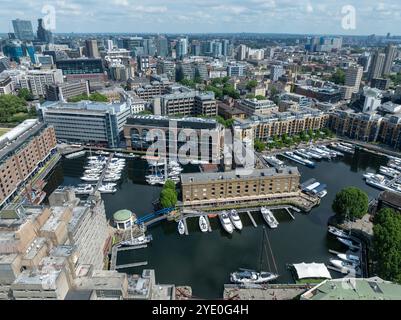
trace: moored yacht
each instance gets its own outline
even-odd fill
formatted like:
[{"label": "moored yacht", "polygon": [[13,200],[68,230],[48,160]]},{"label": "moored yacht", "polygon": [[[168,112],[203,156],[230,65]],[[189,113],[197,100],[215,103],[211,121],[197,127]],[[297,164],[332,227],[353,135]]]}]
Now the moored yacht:
[{"label": "moored yacht", "polygon": [[98,188],[98,191],[101,193],[115,193],[117,190],[115,186],[115,184],[105,184],[107,185],[103,185]]},{"label": "moored yacht", "polygon": [[279,224],[275,217],[274,216],[271,210],[268,209],[264,207],[262,207],[261,210],[262,215],[264,219],[269,226],[269,227],[273,229],[277,228]]},{"label": "moored yacht", "polygon": [[269,272],[258,272],[251,270],[242,269],[242,271],[234,272],[230,274],[230,280],[232,283],[241,284],[263,284],[275,280],[280,276],[276,274]]},{"label": "moored yacht", "polygon": [[185,226],[183,221],[181,220],[180,220],[177,227],[178,229],[179,234],[182,235],[185,233]]},{"label": "moored yacht", "polygon": [[231,211],[229,216],[232,223],[236,229],[241,230],[242,230],[243,226],[242,222],[237,211],[233,209]]},{"label": "moored yacht", "polygon": [[223,213],[219,215],[220,221],[225,231],[231,234],[232,232],[233,234],[234,229],[233,225],[226,211],[223,212]]},{"label": "moored yacht", "polygon": [[199,224],[200,230],[204,233],[208,232],[208,227],[206,219],[204,216],[200,216],[199,219]]}]

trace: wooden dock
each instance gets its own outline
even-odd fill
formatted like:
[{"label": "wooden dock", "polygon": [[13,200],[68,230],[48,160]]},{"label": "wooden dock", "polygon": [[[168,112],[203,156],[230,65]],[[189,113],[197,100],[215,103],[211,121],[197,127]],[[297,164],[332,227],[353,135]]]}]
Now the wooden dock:
[{"label": "wooden dock", "polygon": [[245,212],[247,213],[251,221],[255,228],[257,228],[257,225],[250,211]]},{"label": "wooden dock", "polygon": [[115,267],[115,270],[130,268],[135,267],[144,266],[148,265],[148,262],[146,261],[142,262],[140,262],[128,264],[120,265]]}]

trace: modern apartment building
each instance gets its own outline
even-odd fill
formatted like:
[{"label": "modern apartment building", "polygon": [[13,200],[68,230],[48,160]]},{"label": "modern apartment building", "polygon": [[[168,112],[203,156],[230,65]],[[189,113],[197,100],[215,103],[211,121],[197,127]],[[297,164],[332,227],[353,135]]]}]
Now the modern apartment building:
[{"label": "modern apartment building", "polygon": [[397,48],[393,45],[392,44],[388,44],[385,50],[386,59],[385,60],[383,68],[383,75],[387,75],[390,74],[392,69],[393,63],[396,57],[397,52]]},{"label": "modern apartment building", "polygon": [[[191,118],[178,118],[161,116],[147,115],[134,115],[128,119],[124,129],[124,135],[128,150],[146,150],[153,142],[147,141],[147,135],[150,130],[161,130],[165,133],[166,152],[169,152],[170,142],[177,147],[177,152],[180,147],[186,143],[186,139],[180,139],[180,133],[187,129],[192,129],[196,132],[198,140],[198,150],[202,153],[202,149],[207,151],[207,157],[214,161],[220,160],[220,151],[223,146],[224,136],[224,127],[216,121],[211,119]],[[172,131],[175,127],[177,130],[177,135],[172,135]],[[208,137],[212,137],[211,141]]]},{"label": "modern apartment building", "polygon": [[144,100],[149,102],[153,100],[153,98],[163,95],[167,94],[169,90],[167,89],[173,84],[169,81],[153,81],[149,84],[145,84],[140,87],[135,89],[134,92],[136,96]]},{"label": "modern apartment building", "polygon": [[273,81],[278,81],[278,80],[281,76],[285,74],[285,71],[282,65],[272,65],[270,69],[270,79]]},{"label": "modern apartment building", "polygon": [[20,79],[21,88],[25,88],[29,90],[35,97],[44,97],[46,94],[46,85],[57,85],[63,83],[63,78],[62,71],[58,69],[53,69],[51,70],[31,70],[27,71],[26,75]]},{"label": "modern apartment building", "polygon": [[174,61],[164,60],[159,60],[157,63],[157,73],[161,75],[161,74],[165,74],[168,78],[171,81],[175,81],[176,75],[176,66]]},{"label": "modern apartment building", "polygon": [[282,136],[283,134],[292,135],[298,134],[304,131],[311,130],[318,130],[327,126],[329,115],[316,109],[303,107],[296,110],[290,110],[286,112],[277,113],[273,113],[270,115],[261,115],[252,117],[252,119],[238,119],[234,125],[234,130],[236,130],[243,139],[247,137],[252,137],[266,142],[270,140],[275,136]]},{"label": "modern apartment building", "polygon": [[181,175],[182,199],[184,206],[199,205],[216,205],[217,203],[234,201],[238,202],[251,200],[256,201],[290,196],[298,193],[299,189],[300,177],[299,170],[295,167],[284,167],[279,169],[274,168],[262,169],[254,169],[251,174],[241,174],[236,171],[212,173],[190,173]]},{"label": "modern apartment building", "polygon": [[357,93],[359,91],[363,74],[363,67],[359,66],[350,66],[346,71],[345,86],[352,87],[352,91],[353,93]]},{"label": "modern apartment building", "polygon": [[371,80],[375,78],[381,78],[383,74],[384,67],[386,59],[386,55],[385,53],[381,53],[377,51],[376,51],[373,56],[373,59],[371,68],[369,76],[369,80]]},{"label": "modern apartment building", "polygon": [[251,116],[255,114],[263,115],[264,114],[268,114],[279,111],[278,107],[273,101],[269,100],[246,99],[245,99],[243,99],[237,103],[237,107],[247,113],[247,115]]},{"label": "modern apartment building", "polygon": [[330,114],[328,125],[328,127],[339,135],[367,142],[380,142],[390,146],[397,150],[401,150],[401,114],[389,114],[382,116],[376,113],[356,113],[351,110],[346,111],[336,111]]},{"label": "modern apartment building", "polygon": [[231,65],[227,66],[227,75],[231,77],[243,77],[245,74],[245,66],[243,65]]},{"label": "modern apartment building", "polygon": [[14,197],[31,177],[43,167],[56,151],[56,139],[55,132],[53,127],[49,127],[35,119],[27,120],[7,133],[0,137],[0,207],[11,201]]},{"label": "modern apartment building", "polygon": [[14,87],[13,82],[10,76],[6,75],[1,75],[0,73],[0,95],[8,94],[12,94],[14,90]]},{"label": "modern apartment building", "polygon": [[208,116],[216,116],[218,113],[217,103],[213,92],[200,92],[192,90],[188,90],[189,91],[171,93],[160,97],[160,106],[155,114],[170,116],[174,115],[191,116],[197,116],[201,115]]},{"label": "modern apartment building", "polygon": [[97,144],[112,147],[118,147],[120,142],[120,136],[127,119],[131,114],[131,108],[126,102],[118,103],[103,103],[86,101],[82,101],[77,103],[46,102],[40,106],[41,115],[44,121],[55,128],[57,139],[72,142],[91,144]]},{"label": "modern apartment building", "polygon": [[80,95],[85,95],[89,96],[90,92],[89,81],[81,80],[83,81],[65,82],[67,83],[58,84],[46,85],[46,99],[49,101],[62,101],[66,102],[70,98]]},{"label": "modern apartment building", "polygon": [[87,57],[92,58],[99,58],[100,56],[98,48],[97,40],[91,39],[85,41],[86,55]]}]

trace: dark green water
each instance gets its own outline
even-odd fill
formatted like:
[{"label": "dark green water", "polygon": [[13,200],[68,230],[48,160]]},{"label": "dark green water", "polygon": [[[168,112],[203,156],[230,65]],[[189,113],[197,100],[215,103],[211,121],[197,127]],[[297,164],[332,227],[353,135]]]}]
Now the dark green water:
[{"label": "dark green water", "polygon": [[[148,261],[146,268],[155,268],[157,282],[192,286],[194,296],[204,298],[221,298],[224,283],[229,283],[229,273],[240,268],[259,268],[259,257],[260,253],[263,221],[259,214],[253,214],[259,227],[255,229],[246,215],[241,216],[245,229],[230,236],[222,230],[218,219],[211,219],[213,232],[205,234],[200,232],[197,219],[189,219],[189,236],[179,236],[175,223],[165,222],[150,227],[149,231],[154,240],[148,248],[134,251],[122,252],[118,258],[118,264],[131,263],[135,261]],[[333,213],[330,207],[336,192],[346,186],[356,186],[367,192],[370,198],[376,197],[379,191],[365,184],[362,175],[365,171],[376,172],[380,166],[387,164],[387,158],[364,152],[358,152],[353,156],[347,155],[332,161],[319,161],[315,169],[298,166],[302,176],[301,181],[303,182],[311,178],[328,185],[328,194],[322,201],[320,206],[307,215],[297,213],[293,221],[286,212],[274,212],[280,223],[277,230],[267,230],[280,276],[278,283],[292,283],[293,279],[286,267],[287,263],[316,262],[327,263],[332,256],[328,253],[328,248],[339,250],[343,249],[336,241],[327,236],[327,221]],[[113,195],[103,195],[108,218],[111,218],[114,212],[121,209],[130,209],[140,216],[152,212],[152,202],[158,198],[161,187],[147,186],[144,182],[146,162],[141,160],[127,161],[123,179],[119,184],[119,191]],[[49,178],[48,192],[60,185],[76,185],[82,182],[78,179],[82,175],[85,158],[73,160],[63,160]],[[130,273],[140,273],[143,267],[121,270]],[[268,268],[265,258],[264,269]],[[340,276],[333,273],[334,278]],[[297,165],[288,161],[292,165]]]}]

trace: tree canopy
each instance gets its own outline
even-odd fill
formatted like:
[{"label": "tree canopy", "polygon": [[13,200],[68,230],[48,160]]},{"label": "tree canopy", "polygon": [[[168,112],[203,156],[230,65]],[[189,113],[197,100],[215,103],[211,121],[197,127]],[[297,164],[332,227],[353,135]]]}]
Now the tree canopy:
[{"label": "tree canopy", "polygon": [[394,281],[401,284],[401,213],[389,208],[383,208],[375,217],[374,222],[375,224],[373,229],[374,233],[374,241],[373,241],[377,263],[377,269],[379,276],[386,280]]},{"label": "tree canopy", "polygon": [[264,143],[261,141],[257,139],[254,142],[254,146],[257,152],[261,152],[265,150],[266,146],[265,143]]},{"label": "tree canopy", "polygon": [[345,74],[344,70],[340,69],[337,69],[335,73],[331,76],[330,80],[336,84],[340,85],[344,85],[345,83]]},{"label": "tree canopy", "polygon": [[82,94],[68,99],[68,102],[73,102],[71,103],[79,102],[85,100],[89,100],[95,102],[108,102],[108,97],[104,95],[97,92],[95,92],[89,95],[89,96],[85,94]]},{"label": "tree canopy", "polygon": [[0,95],[0,123],[19,123],[27,119],[36,117],[36,112],[34,108],[28,109],[27,103],[24,99],[14,95],[8,94],[4,95]]},{"label": "tree canopy", "polygon": [[232,126],[234,122],[234,119],[229,119],[225,120],[224,118],[220,116],[216,116],[216,121],[223,125],[226,128],[228,128]]},{"label": "tree canopy", "polygon": [[360,189],[353,187],[347,187],[337,193],[333,202],[332,207],[333,211],[340,217],[344,219],[348,214],[350,219],[359,219],[363,217],[368,211],[368,206],[369,202],[368,195]]},{"label": "tree canopy", "polygon": [[170,208],[175,207],[176,204],[178,199],[177,200],[177,195],[175,183],[171,180],[167,180],[161,192],[160,197],[160,203],[163,208]]},{"label": "tree canopy", "polygon": [[257,87],[258,82],[255,80],[251,80],[247,82],[246,87],[249,91],[250,90],[253,88]]},{"label": "tree canopy", "polygon": [[33,95],[28,89],[24,88],[23,88],[21,89],[20,89],[18,93],[18,97],[26,101],[30,101],[34,100],[34,96]]}]

